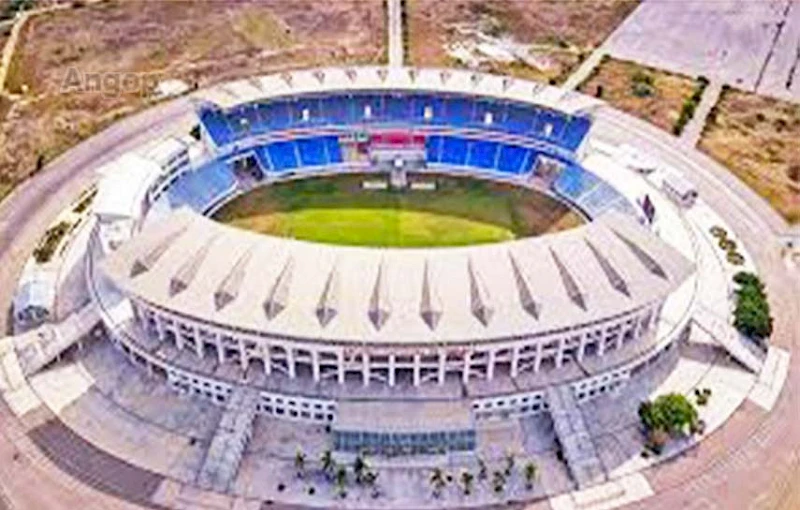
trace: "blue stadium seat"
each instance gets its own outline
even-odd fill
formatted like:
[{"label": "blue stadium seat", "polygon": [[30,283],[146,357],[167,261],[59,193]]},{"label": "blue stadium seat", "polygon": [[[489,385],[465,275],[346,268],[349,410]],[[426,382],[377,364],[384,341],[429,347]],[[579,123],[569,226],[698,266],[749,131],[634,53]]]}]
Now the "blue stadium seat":
[{"label": "blue stadium seat", "polygon": [[322,115],[326,117],[329,123],[335,125],[345,125],[352,124],[355,120],[353,108],[353,101],[351,97],[347,96],[331,96],[320,99]]},{"label": "blue stadium seat", "polygon": [[325,146],[325,141],[323,137],[314,137],[295,140],[302,165],[305,166],[321,166],[328,163]]},{"label": "blue stadium seat", "polygon": [[502,124],[508,132],[518,134],[526,134],[532,131],[536,113],[532,108],[523,106],[516,104],[509,104],[506,109],[506,116]]},{"label": "blue stadium seat", "polygon": [[411,116],[411,109],[412,103],[409,96],[403,95],[390,94],[390,95],[385,96],[385,110],[386,120],[392,122],[408,122]]},{"label": "blue stadium seat", "polygon": [[297,168],[299,165],[296,152],[296,144],[292,141],[271,142],[267,147],[269,158],[275,170],[279,172],[285,170]]},{"label": "blue stadium seat", "polygon": [[[367,94],[363,95],[358,95],[354,96],[355,109],[354,107],[356,122],[378,122],[384,118],[384,114],[382,97],[380,95],[372,94]],[[366,118],[367,106],[370,110],[370,117]]]},{"label": "blue stadium seat", "polygon": [[330,164],[337,164],[343,162],[341,147],[339,140],[337,136],[327,136],[323,138],[327,150],[328,158]]},{"label": "blue stadium seat", "polygon": [[283,101],[274,101],[261,106],[260,109],[260,116],[266,123],[269,130],[279,130],[287,128],[291,125],[291,114],[289,110],[287,102]]},{"label": "blue stadium seat", "polygon": [[565,168],[554,182],[554,189],[562,195],[576,202],[585,194],[590,191],[599,183],[599,179],[592,174],[583,170],[580,166],[572,164]]},{"label": "blue stadium seat", "polygon": [[621,195],[613,188],[604,182],[600,182],[592,191],[582,196],[578,201],[579,206],[592,216],[598,216],[607,209],[615,202],[621,198]]},{"label": "blue stadium seat", "polygon": [[[325,123],[325,119],[322,118],[319,101],[316,97],[299,98],[292,106],[293,114],[293,125],[299,127],[311,125],[319,125]],[[303,120],[303,115],[306,110],[308,114],[308,121]]]},{"label": "blue stadium seat", "polygon": [[426,139],[426,160],[430,163],[437,163],[441,162],[441,153],[442,137],[437,135],[429,135]]},{"label": "blue stadium seat", "polygon": [[468,144],[467,140],[462,138],[449,136],[442,136],[441,163],[459,166],[464,166],[466,163]]},{"label": "blue stadium seat", "polygon": [[212,204],[234,190],[237,181],[224,162],[214,161],[195,170],[187,172],[180,176],[169,188],[168,195],[170,205],[175,208],[185,204],[198,212],[203,213]]},{"label": "blue stadium seat", "polygon": [[526,148],[514,145],[505,145],[501,145],[497,168],[500,172],[516,174],[526,172],[530,166],[528,160],[532,151]]},{"label": "blue stadium seat", "polygon": [[257,160],[260,165],[263,172],[266,173],[272,171],[273,167],[270,161],[268,153],[265,146],[260,146],[255,149],[255,155]]},{"label": "blue stadium seat", "polygon": [[470,142],[470,147],[468,153],[468,157],[467,166],[473,166],[486,169],[495,168],[499,144],[496,142],[480,140]]},{"label": "blue stadium seat", "polygon": [[474,113],[474,101],[466,98],[458,97],[450,97],[446,103],[446,112],[447,122],[451,124],[451,125],[460,126],[466,125],[472,122]]},{"label": "blue stadium seat", "polygon": [[566,127],[562,141],[563,146],[570,150],[576,150],[580,145],[591,127],[591,123],[589,119],[584,117],[573,117]]},{"label": "blue stadium seat", "polygon": [[233,140],[233,135],[231,132],[223,115],[213,111],[206,110],[200,112],[200,119],[206,130],[214,143],[219,146],[229,143]]},{"label": "blue stadium seat", "polygon": [[411,105],[410,110],[410,117],[415,122],[424,122],[425,107],[432,105],[432,96],[429,94],[413,94],[409,96]]},{"label": "blue stadium seat", "polygon": [[[323,96],[307,96],[294,99],[279,99],[263,103],[238,107],[227,113],[214,110],[200,111],[200,119],[215,144],[225,145],[244,138],[292,128],[315,126],[357,126],[363,123],[373,124],[390,123],[394,124],[429,125],[457,128],[466,127],[539,139],[573,152],[579,147],[591,127],[591,121],[584,117],[572,117],[556,111],[543,109],[531,105],[491,99],[480,99],[459,95],[439,95],[435,93],[409,93],[395,91],[383,93],[342,93]],[[487,113],[491,113],[491,123],[486,123]],[[367,106],[372,114],[365,119]],[[429,119],[425,119],[426,111],[431,114]],[[307,120],[302,119],[307,111]]]},{"label": "blue stadium seat", "polygon": [[[472,124],[477,128],[495,130],[503,128],[503,122],[505,115],[505,104],[499,101],[485,100],[480,100],[475,103],[475,112]],[[486,122],[487,113],[491,113],[492,122],[488,125]]]}]

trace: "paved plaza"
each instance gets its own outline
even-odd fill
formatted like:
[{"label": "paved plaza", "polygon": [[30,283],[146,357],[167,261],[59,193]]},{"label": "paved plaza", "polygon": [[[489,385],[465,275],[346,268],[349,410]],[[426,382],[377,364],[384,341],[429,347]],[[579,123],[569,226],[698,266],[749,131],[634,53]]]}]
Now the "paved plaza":
[{"label": "paved plaza", "polygon": [[665,0],[645,0],[605,43],[603,50],[616,57],[693,76],[705,76],[713,82],[727,83],[735,87],[790,100],[800,100],[800,71],[797,66],[800,55],[800,3],[792,0]]}]

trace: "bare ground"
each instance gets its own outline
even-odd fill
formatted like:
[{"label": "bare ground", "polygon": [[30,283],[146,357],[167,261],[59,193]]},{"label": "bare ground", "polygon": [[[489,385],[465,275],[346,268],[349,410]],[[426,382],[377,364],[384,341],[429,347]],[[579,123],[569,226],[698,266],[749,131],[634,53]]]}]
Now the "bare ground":
[{"label": "bare ground", "polygon": [[228,80],[287,69],[322,65],[356,63],[376,63],[385,60],[384,14],[381,0],[338,0],[334,2],[319,2],[314,0],[206,1],[119,0],[43,14],[32,18],[25,27],[10,67],[5,90],[19,97],[6,116],[0,119],[0,183],[13,183],[23,179],[60,152],[118,118],[151,104],[149,90],[126,93],[83,93],[62,87],[72,68],[83,73],[147,73],[160,79],[181,79],[201,87]]},{"label": "bare ground", "polygon": [[710,114],[699,144],[701,149],[719,161],[773,206],[790,223],[800,223],[800,131],[800,105],[794,104],[733,89],[723,90],[719,101]]},{"label": "bare ground", "polygon": [[[645,66],[631,62],[606,57],[595,71],[579,88],[581,92],[594,96],[598,95],[598,87],[602,87],[602,98],[614,107],[643,119],[671,133],[672,128],[679,116],[684,101],[692,95],[695,85],[693,78]],[[642,87],[642,91],[638,96],[635,92],[636,87]],[[645,88],[648,92],[647,96],[643,93]]]},{"label": "bare ground", "polygon": [[444,47],[460,38],[454,26],[466,24],[484,26],[491,33],[500,37],[510,36],[518,43],[535,45],[530,55],[543,64],[538,68],[522,62],[508,63],[492,62],[485,64],[483,70],[543,81],[563,82],[576,66],[612,32],[638,4],[638,0],[583,0],[579,1],[525,0],[408,0],[410,55],[412,64],[422,66],[457,66],[462,64],[448,55]]}]

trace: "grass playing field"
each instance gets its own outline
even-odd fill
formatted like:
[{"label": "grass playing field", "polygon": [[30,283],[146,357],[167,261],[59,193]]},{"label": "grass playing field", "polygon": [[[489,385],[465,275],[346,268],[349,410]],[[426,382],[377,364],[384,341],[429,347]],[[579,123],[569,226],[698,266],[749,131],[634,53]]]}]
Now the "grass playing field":
[{"label": "grass playing field", "polygon": [[438,187],[437,191],[378,191],[361,189],[362,181],[377,178],[352,175],[285,182],[257,189],[230,202],[215,215],[217,220],[237,227],[262,233],[341,245],[412,247],[454,246],[494,242],[536,235],[570,228],[582,223],[582,219],[566,206],[543,194],[511,186],[466,179],[437,177]]}]

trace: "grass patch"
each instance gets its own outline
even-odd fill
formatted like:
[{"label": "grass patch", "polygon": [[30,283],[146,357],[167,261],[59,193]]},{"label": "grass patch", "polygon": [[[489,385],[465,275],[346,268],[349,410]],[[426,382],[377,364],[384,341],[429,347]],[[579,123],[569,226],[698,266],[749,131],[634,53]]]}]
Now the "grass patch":
[{"label": "grass patch", "polygon": [[754,191],[769,202],[773,208],[790,223],[800,223],[800,151],[797,144],[800,139],[800,105],[724,87],[719,100],[710,113],[698,147],[725,166]]},{"label": "grass patch", "polygon": [[[687,101],[692,99],[696,93],[696,81],[689,77],[626,61],[607,57],[581,85],[579,90],[583,93],[601,98],[616,108],[648,121],[666,131],[672,132],[681,117],[681,113]],[[688,122],[689,117],[682,122]]]},{"label": "grass patch", "polygon": [[280,49],[290,47],[294,42],[290,27],[277,18],[271,10],[267,8],[253,7],[236,13],[232,22],[233,30],[253,47],[267,49]]},{"label": "grass patch", "polygon": [[507,185],[500,185],[467,179],[438,178],[439,189],[435,191],[378,191],[361,189],[361,182],[376,176],[342,176],[333,178],[319,178],[282,183],[258,189],[229,203],[216,214],[217,219],[234,226],[262,233],[341,245],[411,247],[456,246],[504,241],[573,227],[581,223],[581,219],[566,206],[547,196]]}]

